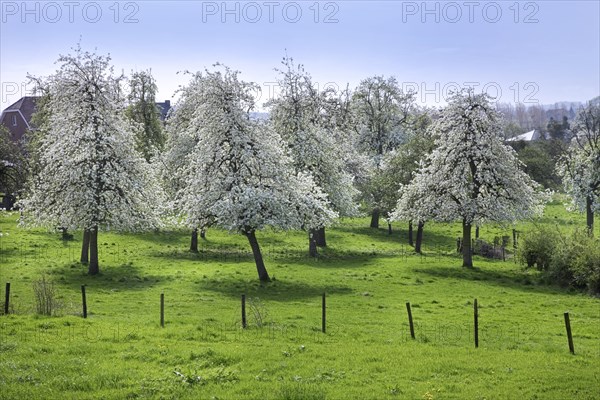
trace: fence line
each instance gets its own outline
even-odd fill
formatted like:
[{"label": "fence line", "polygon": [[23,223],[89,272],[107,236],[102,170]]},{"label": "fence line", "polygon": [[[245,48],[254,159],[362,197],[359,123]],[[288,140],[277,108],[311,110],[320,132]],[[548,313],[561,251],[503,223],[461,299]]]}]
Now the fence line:
[{"label": "fence line", "polygon": [[[479,347],[480,340],[479,333],[479,310],[478,299],[474,299],[473,304],[473,335],[475,348]],[[324,336],[328,334],[326,318],[327,313],[326,298],[326,292],[321,295],[321,331]],[[575,354],[569,312],[564,312],[564,319],[569,348],[570,353]],[[406,302],[407,315],[411,338],[416,340],[416,332],[411,305],[410,302]],[[246,295],[241,293],[241,328],[245,330],[248,326],[246,314]],[[82,303],[82,318],[88,318],[88,308],[86,292],[87,285],[81,285]],[[165,328],[165,294],[164,291],[160,293],[160,327]],[[10,282],[6,282],[4,309],[4,315],[9,314],[9,308],[11,296],[11,287]],[[422,322],[424,318],[420,316],[419,318]],[[420,327],[417,323],[416,328]]]}]

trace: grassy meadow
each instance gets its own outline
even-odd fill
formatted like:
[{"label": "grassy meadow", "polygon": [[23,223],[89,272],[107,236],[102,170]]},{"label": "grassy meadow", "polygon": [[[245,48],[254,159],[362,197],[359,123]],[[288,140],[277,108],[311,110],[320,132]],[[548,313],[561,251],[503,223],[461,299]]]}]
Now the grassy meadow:
[{"label": "grassy meadow", "polygon": [[[146,234],[99,234],[101,275],[90,277],[79,262],[81,234],[63,243],[59,233],[18,228],[18,213],[0,213],[0,301],[4,301],[5,282],[11,282],[10,315],[0,315],[0,399],[446,399],[600,399],[600,300],[583,293],[542,284],[537,271],[523,269],[509,254],[507,261],[475,258],[476,269],[464,270],[456,250],[459,224],[426,224],[422,257],[414,254],[406,242],[406,226],[397,224],[391,237],[384,226],[379,230],[368,228],[368,218],[346,219],[327,231],[328,246],[317,260],[308,258],[306,233],[264,231],[257,234],[273,282],[260,285],[246,238],[214,229],[208,230],[199,254],[189,253],[189,232],[174,231]],[[538,224],[556,225],[565,232],[584,225],[584,216],[566,212],[562,204],[553,203],[541,219],[519,225],[521,231]],[[37,316],[33,284],[43,276],[52,283],[59,305],[54,316]],[[483,226],[480,237],[491,242],[495,236],[510,235],[510,228]],[[576,355],[569,353],[563,315],[569,311]],[[479,349],[473,343],[473,299],[479,303]],[[410,338],[405,302],[411,302],[417,339]],[[327,333],[321,333],[321,295],[327,293]],[[240,295],[247,297],[248,328],[241,329]],[[87,287],[88,319],[81,318],[81,284]],[[159,294],[165,295],[165,327],[159,325]]]}]

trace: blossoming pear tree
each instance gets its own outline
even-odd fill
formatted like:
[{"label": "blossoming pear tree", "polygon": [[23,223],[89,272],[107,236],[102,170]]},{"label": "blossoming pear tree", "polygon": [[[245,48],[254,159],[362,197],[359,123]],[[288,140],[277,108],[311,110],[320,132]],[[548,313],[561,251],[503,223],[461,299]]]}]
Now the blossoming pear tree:
[{"label": "blossoming pear tree", "polygon": [[[166,140],[165,149],[159,156],[157,162],[161,164],[160,173],[161,181],[167,196],[169,207],[175,215],[180,214],[180,208],[181,202],[177,195],[188,183],[190,171],[189,164],[189,157],[199,140],[199,130],[194,128],[194,124],[202,124],[194,116],[197,109],[201,107],[203,101],[202,90],[198,86],[203,84],[202,75],[194,74],[186,71],[192,78],[188,85],[178,88],[179,98],[176,104],[171,110],[166,121]],[[201,213],[187,213],[184,219],[178,222],[191,229],[190,251],[198,253],[198,230],[204,239],[206,230],[214,223],[213,219]],[[193,219],[195,215],[201,219]]]},{"label": "blossoming pear tree", "polygon": [[128,96],[129,104],[126,110],[126,115],[140,125],[135,137],[136,148],[144,157],[149,162],[156,153],[163,150],[166,138],[162,122],[161,123],[159,109],[156,104],[156,93],[158,89],[154,78],[150,70],[132,72],[129,81],[130,91]]},{"label": "blossoming pear tree", "polygon": [[352,107],[357,135],[357,144],[359,151],[369,158],[368,171],[365,178],[357,181],[364,202],[372,209],[370,227],[379,228],[379,220],[382,209],[382,203],[385,191],[380,185],[377,178],[381,175],[384,158],[387,153],[397,148],[404,140],[408,121],[414,105],[414,92],[404,93],[397,80],[393,77],[375,76],[362,80],[352,95]]},{"label": "blossoming pear tree", "polygon": [[593,236],[594,228],[594,213],[600,211],[600,97],[594,101],[590,101],[586,106],[579,110],[572,127],[573,137],[569,149],[557,165],[557,171],[562,178],[565,191],[571,196],[573,208],[586,212],[586,222],[588,233]]},{"label": "blossoming pear tree", "polygon": [[409,121],[406,125],[405,137],[402,144],[395,149],[388,152],[384,155],[381,165],[381,172],[372,178],[373,184],[377,186],[381,192],[380,208],[381,214],[388,223],[388,233],[392,235],[392,222],[399,220],[408,221],[408,240],[410,246],[414,246],[416,251],[420,253],[421,241],[423,234],[424,221],[414,220],[417,225],[417,243],[413,239],[413,217],[408,213],[402,216],[393,215],[399,197],[399,189],[410,182],[422,159],[433,150],[434,139],[430,134],[429,126],[434,119],[434,111],[420,107],[415,107]]},{"label": "blossoming pear tree", "polygon": [[33,177],[31,192],[21,201],[23,223],[54,228],[58,226],[72,230],[83,229],[87,234],[82,247],[82,253],[89,253],[89,275],[99,274],[98,247],[98,231],[103,229],[137,231],[160,227],[158,208],[161,200],[161,192],[152,169],[135,149],[134,128],[124,115],[125,100],[121,90],[121,77],[113,75],[110,58],[83,51],[77,46],[74,55],[59,56],[60,68],[43,82],[49,93],[46,109],[49,114],[47,131],[41,140],[39,172]]},{"label": "blossoming pear tree", "polygon": [[[348,216],[356,213],[356,205],[353,199],[356,193],[351,176],[346,170],[341,146],[335,139],[332,124],[324,120],[329,117],[326,105],[326,93],[320,92],[302,65],[296,66],[291,58],[285,57],[282,62],[284,69],[279,71],[278,85],[280,93],[278,97],[269,101],[270,110],[270,121],[274,129],[283,139],[289,149],[295,172],[310,175],[316,184],[327,196],[327,201],[330,207],[341,215]],[[311,256],[317,256],[315,244],[325,246],[325,226],[317,226],[309,231],[309,252]]]},{"label": "blossoming pear tree", "polygon": [[398,198],[395,210],[391,214],[390,219],[393,221],[415,221],[417,224],[417,235],[415,245],[415,253],[421,253],[421,247],[423,236],[423,231],[425,223],[431,217],[428,210],[420,205],[422,200],[428,195],[426,181],[416,179],[407,184],[401,184],[398,193]]},{"label": "blossoming pear tree", "polygon": [[500,130],[500,117],[487,94],[476,94],[468,88],[453,95],[432,126],[436,147],[427,157],[409,185],[402,190],[396,214],[400,216],[409,208],[413,214],[424,220],[452,221],[460,220],[462,224],[463,250],[463,267],[473,267],[471,248],[471,227],[487,221],[512,222],[541,213],[547,196],[539,190],[540,186],[525,173],[513,149],[505,145]]},{"label": "blossoming pear tree", "polygon": [[187,177],[187,184],[177,194],[178,208],[184,217],[191,221],[214,221],[214,224],[232,232],[238,232],[246,236],[253,252],[259,280],[270,281],[255,233],[268,226],[278,229],[313,229],[327,224],[338,215],[328,207],[327,197],[308,174],[295,172],[292,165],[292,159],[286,154],[285,145],[278,134],[272,130],[268,124],[250,119],[249,113],[253,108],[256,85],[239,80],[237,72],[223,66],[215,70],[196,73],[189,86],[198,101],[188,117],[187,136],[196,136],[198,140],[191,152],[187,156],[180,173]]}]

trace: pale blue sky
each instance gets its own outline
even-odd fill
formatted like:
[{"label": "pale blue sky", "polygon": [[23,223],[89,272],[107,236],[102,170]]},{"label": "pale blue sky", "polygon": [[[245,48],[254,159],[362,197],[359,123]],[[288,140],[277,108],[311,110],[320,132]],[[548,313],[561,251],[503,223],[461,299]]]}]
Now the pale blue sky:
[{"label": "pale blue sky", "polygon": [[255,2],[189,1],[170,2],[154,1],[77,1],[61,2],[27,2],[24,8],[22,1],[1,1],[0,55],[1,109],[27,93],[26,74],[47,75],[54,72],[57,55],[67,53],[81,39],[83,48],[111,54],[115,68],[127,72],[151,68],[159,87],[158,100],[172,99],[177,86],[188,80],[177,71],[197,71],[219,61],[241,71],[243,79],[258,82],[265,89],[260,104],[265,100],[276,76],[274,71],[285,52],[304,65],[321,86],[331,82],[343,88],[348,82],[352,88],[363,78],[374,75],[394,75],[405,88],[419,88],[418,101],[430,105],[443,104],[444,95],[457,85],[465,86],[468,82],[505,102],[552,103],[559,101],[585,101],[600,94],[600,1],[459,1],[455,2],[365,1],[259,1]]}]

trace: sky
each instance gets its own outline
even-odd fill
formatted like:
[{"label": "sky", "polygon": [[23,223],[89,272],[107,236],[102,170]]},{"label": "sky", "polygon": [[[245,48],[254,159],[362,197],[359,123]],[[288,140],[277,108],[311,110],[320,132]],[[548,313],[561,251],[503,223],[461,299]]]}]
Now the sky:
[{"label": "sky", "polygon": [[305,67],[319,87],[355,88],[364,78],[376,75],[394,76],[404,90],[415,90],[418,104],[442,107],[451,91],[468,86],[487,93],[504,103],[547,104],[564,101],[585,101],[600,95],[600,1],[268,1],[48,1],[29,2],[0,0],[0,110],[31,93],[26,75],[47,76],[56,72],[58,55],[71,53],[79,42],[83,49],[111,56],[115,71],[126,73],[150,69],[158,84],[157,101],[177,100],[176,89],[190,80],[183,71],[201,71],[219,62],[240,71],[242,80],[257,82],[263,90],[256,102],[260,106],[277,92],[277,68],[286,54]]}]

